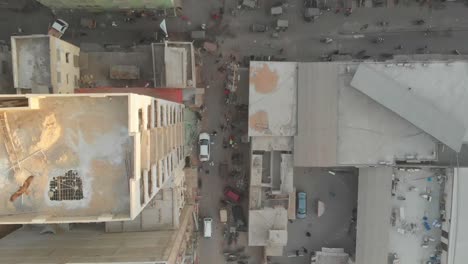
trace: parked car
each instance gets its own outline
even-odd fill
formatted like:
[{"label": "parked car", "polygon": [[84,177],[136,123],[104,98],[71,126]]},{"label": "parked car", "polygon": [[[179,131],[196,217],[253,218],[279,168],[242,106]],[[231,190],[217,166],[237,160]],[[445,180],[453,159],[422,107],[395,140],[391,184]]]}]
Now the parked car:
[{"label": "parked car", "polygon": [[210,135],[207,133],[200,133],[199,138],[199,160],[202,162],[209,161],[210,159],[210,143],[211,145],[210,139]]},{"label": "parked car", "polygon": [[307,212],[307,196],[305,192],[298,192],[297,195],[297,215],[296,213],[297,218],[302,219],[306,218]]},{"label": "parked car", "polygon": [[317,4],[317,0],[305,0],[304,3],[304,10],[303,17],[306,22],[311,22],[318,17],[321,13],[320,9],[319,9]]},{"label": "parked car", "polygon": [[212,234],[212,218],[204,218],[204,237],[207,238],[211,238]]},{"label": "parked car", "polygon": [[69,24],[65,21],[61,19],[56,19],[50,27],[48,33],[50,35],[54,36],[58,38],[61,38],[62,36],[68,28],[69,26]]},{"label": "parked car", "polygon": [[250,26],[250,30],[253,32],[265,32],[269,30],[268,26],[261,24],[257,24],[255,23]]},{"label": "parked car", "polygon": [[289,25],[288,20],[282,19],[278,19],[276,23],[276,30],[279,31],[286,31],[286,29],[287,29]]},{"label": "parked car", "polygon": [[381,37],[375,37],[372,41],[373,43],[378,44],[385,42],[383,41],[385,40]]},{"label": "parked car", "polygon": [[418,20],[414,20],[413,23],[415,25],[421,25],[425,24],[425,20],[421,19],[416,19]]},{"label": "parked car", "polygon": [[239,193],[229,186],[224,189],[224,195],[226,199],[227,200],[233,203],[238,203],[240,201],[241,197]]},{"label": "parked car", "polygon": [[333,39],[328,37],[327,37],[320,39],[320,42],[324,43],[329,44],[333,42]]}]

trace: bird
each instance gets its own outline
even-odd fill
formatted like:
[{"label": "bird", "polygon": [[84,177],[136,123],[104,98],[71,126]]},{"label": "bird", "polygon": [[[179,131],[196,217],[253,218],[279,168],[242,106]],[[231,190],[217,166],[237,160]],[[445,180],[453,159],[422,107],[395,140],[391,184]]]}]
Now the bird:
[{"label": "bird", "polygon": [[31,183],[34,178],[35,177],[31,175],[25,180],[23,184],[15,193],[11,195],[10,200],[10,202],[13,202],[19,197],[25,193],[29,192],[28,191],[28,189]]}]

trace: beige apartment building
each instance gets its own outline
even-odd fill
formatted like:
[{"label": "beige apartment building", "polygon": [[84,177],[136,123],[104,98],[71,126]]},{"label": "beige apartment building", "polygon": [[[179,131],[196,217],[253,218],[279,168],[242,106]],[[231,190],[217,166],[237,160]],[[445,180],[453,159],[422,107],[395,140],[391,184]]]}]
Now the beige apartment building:
[{"label": "beige apartment building", "polygon": [[18,93],[33,93],[38,94],[61,93],[73,93],[75,88],[79,86],[80,73],[79,64],[80,48],[58,38],[47,35],[30,35],[26,36],[15,36],[11,37],[12,53],[12,62],[14,86]]},{"label": "beige apartment building", "polygon": [[0,164],[2,193],[0,199],[0,224],[33,224],[125,221],[135,219],[164,186],[174,185],[174,179],[183,183],[184,138],[183,129],[183,105],[151,97],[132,94],[90,94],[48,95],[28,94],[26,95],[8,95],[0,96],[0,137],[6,147],[0,149]]}]

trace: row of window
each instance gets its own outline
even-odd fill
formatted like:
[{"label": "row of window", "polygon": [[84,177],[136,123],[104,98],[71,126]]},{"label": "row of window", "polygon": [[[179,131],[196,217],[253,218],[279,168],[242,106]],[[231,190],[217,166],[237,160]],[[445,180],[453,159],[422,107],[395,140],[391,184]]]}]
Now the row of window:
[{"label": "row of window", "polygon": [[[184,146],[180,146],[176,148],[176,153],[170,153],[163,159],[159,161],[155,168],[155,178],[152,177],[153,171],[150,169],[146,175],[143,170],[141,171],[140,186],[140,202],[142,206],[146,202],[145,197],[145,191],[147,191],[148,197],[152,197],[154,190],[154,186],[157,189],[161,188],[161,184],[164,184],[166,180],[168,175],[172,175],[175,167],[177,167],[182,161],[184,157]],[[175,156],[177,160],[173,160]],[[146,181],[147,186],[144,185]],[[167,170],[167,175],[165,174]]]},{"label": "row of window", "polygon": [[159,110],[159,120],[157,120],[158,118],[155,118],[154,123],[155,121],[155,127],[158,127],[172,125],[182,121],[183,119],[183,110],[182,106],[178,105],[158,105],[157,101],[155,101],[156,103],[154,110],[155,110],[155,117],[157,117],[158,117],[158,112]]},{"label": "row of window", "polygon": [[[74,87],[78,87],[79,85],[79,77],[77,75],[73,75],[74,79],[73,78],[74,86]],[[57,71],[57,75],[56,73],[57,78],[57,82],[58,84],[62,84],[62,79],[61,72]],[[69,75],[68,72],[65,76],[65,80],[66,80],[65,84],[68,85],[70,81],[69,79]]]}]

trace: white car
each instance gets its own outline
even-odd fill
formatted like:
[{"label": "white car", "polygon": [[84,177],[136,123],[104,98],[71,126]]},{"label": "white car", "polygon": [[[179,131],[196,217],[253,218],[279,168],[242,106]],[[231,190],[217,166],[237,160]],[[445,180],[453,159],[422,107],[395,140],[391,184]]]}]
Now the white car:
[{"label": "white car", "polygon": [[210,135],[207,133],[200,133],[199,138],[199,160],[202,162],[209,161],[210,159],[210,143],[211,145],[210,139]]},{"label": "white car", "polygon": [[204,237],[207,238],[211,238],[212,234],[212,219],[210,218],[204,218]]},{"label": "white car", "polygon": [[56,19],[51,26],[49,30],[49,35],[56,36],[54,37],[60,38],[65,32],[68,29],[69,25],[67,22],[61,19]]}]

